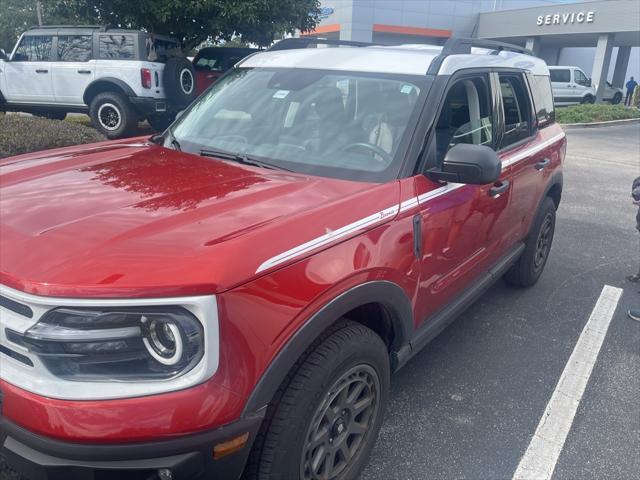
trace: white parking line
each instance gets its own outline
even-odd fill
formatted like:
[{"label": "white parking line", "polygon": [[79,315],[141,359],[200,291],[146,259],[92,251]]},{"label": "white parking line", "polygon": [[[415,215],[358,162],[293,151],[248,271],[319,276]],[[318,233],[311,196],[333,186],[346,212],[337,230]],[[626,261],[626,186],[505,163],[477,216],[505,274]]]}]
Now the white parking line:
[{"label": "white parking line", "polygon": [[513,476],[513,480],[547,480],[551,478],[590,376],[623,290],[605,284],[590,317],[579,338],[560,378],[526,452],[523,456]]}]

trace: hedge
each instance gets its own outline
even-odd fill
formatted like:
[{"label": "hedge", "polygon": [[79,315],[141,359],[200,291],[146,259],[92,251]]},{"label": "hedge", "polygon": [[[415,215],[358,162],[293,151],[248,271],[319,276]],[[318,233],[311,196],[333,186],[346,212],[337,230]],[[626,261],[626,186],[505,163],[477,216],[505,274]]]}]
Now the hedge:
[{"label": "hedge", "polygon": [[0,158],[36,151],[66,146],[104,141],[105,137],[92,128],[75,122],[52,120],[36,117],[12,114],[0,114]]},{"label": "hedge", "polygon": [[588,123],[627,119],[640,118],[640,111],[636,108],[628,108],[621,105],[597,104],[584,104],[575,106],[561,107],[556,109],[556,120],[560,123]]}]

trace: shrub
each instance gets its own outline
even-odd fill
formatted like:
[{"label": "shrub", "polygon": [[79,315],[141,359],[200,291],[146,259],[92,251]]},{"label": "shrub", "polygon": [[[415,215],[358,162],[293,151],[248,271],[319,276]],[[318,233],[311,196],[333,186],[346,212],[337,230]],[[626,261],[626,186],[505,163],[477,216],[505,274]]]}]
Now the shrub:
[{"label": "shrub", "polygon": [[586,104],[557,108],[556,111],[556,120],[560,123],[587,123],[625,119],[640,118],[640,110],[633,108],[627,108],[621,105],[597,104]]},{"label": "shrub", "polygon": [[11,114],[0,114],[0,158],[36,151],[66,146],[104,141],[105,137],[90,127],[74,122],[51,120],[43,118]]}]

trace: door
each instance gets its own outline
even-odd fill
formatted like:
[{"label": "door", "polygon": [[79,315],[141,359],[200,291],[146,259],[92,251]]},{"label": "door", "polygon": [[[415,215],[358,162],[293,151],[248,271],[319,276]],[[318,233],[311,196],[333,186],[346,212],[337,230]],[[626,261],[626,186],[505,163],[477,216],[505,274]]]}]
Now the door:
[{"label": "door", "polygon": [[51,58],[53,37],[49,35],[23,35],[14,53],[10,62],[5,62],[4,71],[7,91],[6,100],[12,103],[54,103],[54,98],[51,77]]},{"label": "door", "polygon": [[[438,184],[428,180],[426,176],[416,177],[415,186],[419,202],[422,240],[421,278],[416,313],[418,319],[427,318],[452,300],[454,296],[478,279],[505,254],[509,244],[510,212],[508,208],[511,193],[509,171],[504,169],[501,178],[494,184],[486,185]],[[458,143],[468,143],[484,145],[495,148],[497,125],[496,99],[490,75],[486,73],[466,76],[453,80],[438,115],[429,142],[427,166],[432,167],[441,163],[449,149]]]},{"label": "door", "polygon": [[590,95],[595,96],[595,89],[591,85],[591,81],[581,70],[577,68],[573,70],[574,79],[573,77],[573,88],[578,102],[581,102],[586,95]]},{"label": "door", "polygon": [[500,87],[500,104],[504,121],[504,131],[500,140],[499,153],[504,168],[509,169],[513,185],[513,194],[510,200],[510,209],[515,215],[510,225],[509,234],[514,243],[522,239],[528,230],[529,224],[535,214],[544,183],[542,179],[545,168],[549,167],[550,159],[545,159],[546,150],[541,147],[544,141],[543,137],[539,134],[528,82],[522,72],[501,72],[495,74]]},{"label": "door", "polygon": [[83,96],[87,86],[95,79],[95,62],[92,58],[92,35],[59,35],[57,42],[57,61],[53,62],[51,67],[54,95],[57,103],[68,105],[84,105]]},{"label": "door", "polygon": [[560,104],[576,103],[580,101],[576,95],[574,84],[572,79],[571,70],[568,68],[554,68],[550,70],[550,75],[555,103]]}]

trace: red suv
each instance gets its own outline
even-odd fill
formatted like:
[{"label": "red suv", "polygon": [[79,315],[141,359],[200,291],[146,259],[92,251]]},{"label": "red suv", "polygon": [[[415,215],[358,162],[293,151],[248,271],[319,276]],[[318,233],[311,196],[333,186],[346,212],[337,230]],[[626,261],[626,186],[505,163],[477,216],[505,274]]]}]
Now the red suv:
[{"label": "red suv", "polygon": [[478,40],[450,39],[445,46],[314,48],[269,51],[251,56],[211,87],[163,135],[54,150],[10,158],[2,163],[0,210],[0,342],[2,407],[0,453],[21,474],[35,479],[106,478],[213,479],[349,479],[356,478],[375,442],[388,399],[389,377],[500,277],[517,286],[531,286],[539,279],[550,251],[561,193],[565,135],[555,122],[549,72],[544,62],[518,47]]}]

